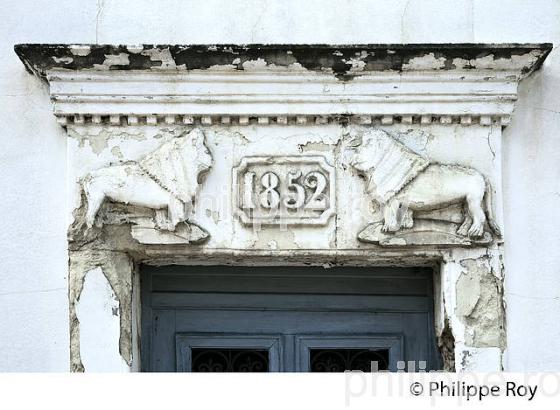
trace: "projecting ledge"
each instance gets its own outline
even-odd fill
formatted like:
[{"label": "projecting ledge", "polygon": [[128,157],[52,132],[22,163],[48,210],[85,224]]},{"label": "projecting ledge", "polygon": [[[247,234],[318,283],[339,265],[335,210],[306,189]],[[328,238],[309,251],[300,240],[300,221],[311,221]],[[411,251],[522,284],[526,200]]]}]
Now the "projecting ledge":
[{"label": "projecting ledge", "polygon": [[24,44],[15,46],[16,52],[28,70],[49,82],[55,113],[63,124],[77,122],[108,123],[112,125],[174,123],[210,125],[214,122],[248,124],[252,118],[260,124],[310,123],[327,123],[344,115],[366,124],[376,121],[426,124],[432,122],[489,125],[493,120],[507,125],[517,97],[517,83],[541,65],[553,46],[549,43],[539,44],[294,45],[56,45]]},{"label": "projecting ledge", "polygon": [[361,72],[390,70],[394,71],[476,69],[518,70],[526,74],[540,66],[553,47],[550,43],[534,44],[376,44],[354,45],[276,45],[272,44],[224,45],[123,45],[20,44],[15,46],[15,51],[28,69],[44,78],[48,70],[59,69],[79,70],[86,69],[136,70],[157,69],[204,70],[222,66],[244,71],[266,67],[273,68],[288,67],[320,72],[329,71],[338,76],[353,77]]}]

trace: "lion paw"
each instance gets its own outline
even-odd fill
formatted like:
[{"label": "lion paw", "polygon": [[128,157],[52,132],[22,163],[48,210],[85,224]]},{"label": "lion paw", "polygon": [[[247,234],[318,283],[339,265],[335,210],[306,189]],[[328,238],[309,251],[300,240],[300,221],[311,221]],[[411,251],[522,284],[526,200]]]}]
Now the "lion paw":
[{"label": "lion paw", "polygon": [[469,236],[469,230],[473,224],[473,221],[469,214],[467,213],[465,217],[463,222],[457,231],[457,234],[463,236]]},{"label": "lion paw", "polygon": [[155,223],[157,229],[161,230],[170,231],[174,231],[174,227],[172,223],[168,221],[157,221],[156,224]]},{"label": "lion paw", "polygon": [[387,224],[384,224],[381,229],[382,232],[393,233],[397,231],[399,229],[396,229]]},{"label": "lion paw", "polygon": [[402,228],[409,229],[413,228],[414,222],[412,215],[412,212],[409,210],[407,210],[404,215],[403,218],[401,225]]},{"label": "lion paw", "polygon": [[473,224],[468,231],[468,235],[471,237],[481,237],[483,234],[483,226],[481,225],[475,225]]},{"label": "lion paw", "polygon": [[394,231],[391,228],[388,224],[384,224],[382,227],[382,232],[384,232],[389,233]]}]

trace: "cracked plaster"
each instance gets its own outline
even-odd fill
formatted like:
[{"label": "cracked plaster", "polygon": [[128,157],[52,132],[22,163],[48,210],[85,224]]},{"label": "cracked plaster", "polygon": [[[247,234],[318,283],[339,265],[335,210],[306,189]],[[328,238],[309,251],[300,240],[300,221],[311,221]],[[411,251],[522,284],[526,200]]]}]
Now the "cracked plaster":
[{"label": "cracked plaster", "polygon": [[[71,364],[74,371],[84,371],[80,350],[80,327],[76,310],[87,275],[99,268],[113,291],[109,298],[116,298],[120,324],[119,353],[128,366],[132,366],[134,346],[132,287],[135,266],[141,263],[284,265],[431,266],[436,270],[436,331],[443,355],[445,368],[458,370],[479,369],[484,365],[499,371],[505,346],[505,324],[502,283],[503,279],[502,245],[499,240],[485,247],[461,248],[430,246],[389,249],[359,242],[355,236],[365,224],[379,216],[379,211],[365,195],[363,182],[346,163],[347,133],[369,127],[352,125],[348,122],[307,124],[307,118],[296,116],[296,123],[288,126],[249,124],[246,128],[235,125],[214,125],[206,119],[207,143],[216,161],[197,198],[193,220],[208,229],[211,238],[202,245],[177,247],[140,245],[131,237],[129,225],[136,215],[149,216],[150,210],[104,204],[100,212],[104,227],[81,236],[84,201],[77,185],[71,183],[70,202],[75,205],[69,230],[70,274]],[[323,86],[323,93],[328,93],[332,85],[342,81],[344,87],[364,71],[390,72],[501,69],[515,69],[520,72],[509,80],[516,80],[538,68],[550,50],[550,45],[485,46],[464,45],[313,46],[316,53],[309,57],[309,46],[252,45],[248,46],[196,46],[18,45],[16,51],[28,69],[45,78],[48,70],[157,70],[222,71],[237,70],[273,73],[277,71],[310,71],[335,74],[336,82]],[[321,155],[337,169],[337,214],[320,227],[268,227],[259,231],[242,226],[232,213],[231,169],[244,157],[269,155],[296,156],[302,153]],[[419,130],[412,117],[402,119],[400,124],[382,120],[382,127],[405,144],[437,162],[474,167],[492,181],[497,197],[501,198],[501,128],[481,119],[479,124],[456,124],[451,117],[442,116],[440,125],[429,122]],[[69,180],[75,182],[92,170],[115,163],[134,162],[153,150],[165,140],[193,127],[172,125],[163,127],[154,116],[150,125],[122,127],[120,116],[112,124],[84,124],[79,120],[69,127]],[[502,222],[501,199],[497,210],[498,225]]]},{"label": "cracked plaster", "polygon": [[[443,261],[442,309],[439,321],[447,321],[446,330],[441,326],[438,334],[442,345],[448,346],[449,335],[453,335],[457,349],[482,349],[495,347],[499,353],[505,346],[501,280],[490,267],[501,252],[498,247],[490,256],[485,251],[464,249],[460,251],[440,249],[388,251],[356,241],[356,233],[374,211],[363,193],[363,184],[351,168],[343,166],[348,132],[359,130],[364,127],[326,125],[314,127],[312,132],[295,132],[282,127],[267,127],[266,144],[260,127],[243,128],[214,126],[204,130],[213,158],[220,158],[202,186],[193,219],[210,232],[210,241],[203,245],[174,251],[156,247],[143,247],[133,240],[126,225],[110,225],[127,221],[125,206],[122,214],[106,203],[100,215],[108,225],[89,240],[71,242],[71,259],[72,295],[79,295],[83,274],[97,264],[103,264],[107,255],[118,255],[119,266],[110,266],[103,269],[119,298],[122,308],[131,310],[128,278],[123,288],[121,275],[131,278],[133,269],[130,261],[160,264],[175,263],[315,264],[331,266],[344,265],[431,265],[438,269],[439,261]],[[244,227],[232,216],[230,191],[227,187],[231,169],[242,157],[273,152],[284,155],[299,155],[302,151],[323,156],[337,166],[337,179],[345,181],[338,192],[339,204],[337,216],[330,219],[326,227],[263,227],[259,230]],[[400,125],[385,128],[402,141],[432,157],[449,158],[450,154],[441,144],[453,143],[457,147],[464,146],[454,151],[455,161],[480,166],[492,178],[500,175],[487,145],[488,135],[486,129],[471,127],[469,133],[453,133],[445,126],[434,126],[421,132]],[[105,135],[102,150],[94,150],[78,139],[72,150],[71,168],[83,173],[113,161],[121,162],[133,160],[173,135],[177,135],[183,127],[170,128],[163,132],[157,127],[129,127],[125,135],[108,127],[102,132],[94,131],[92,136]],[[130,364],[132,313],[122,319],[127,330],[121,350],[124,359]],[[76,340],[73,344],[73,369],[82,370]],[[74,126],[71,133],[87,139],[89,126]],[[455,357],[444,355],[448,369],[462,362]],[[80,332],[77,319],[72,321],[73,334]],[[473,148],[472,141],[478,138],[485,143]],[[128,145],[137,147],[139,142],[145,146],[140,150],[127,149]],[[122,153],[117,159],[113,151],[116,146]],[[369,253],[368,259],[359,255],[360,250]],[[490,134],[499,136],[497,128]],[[128,289],[124,294],[117,289]]]}]

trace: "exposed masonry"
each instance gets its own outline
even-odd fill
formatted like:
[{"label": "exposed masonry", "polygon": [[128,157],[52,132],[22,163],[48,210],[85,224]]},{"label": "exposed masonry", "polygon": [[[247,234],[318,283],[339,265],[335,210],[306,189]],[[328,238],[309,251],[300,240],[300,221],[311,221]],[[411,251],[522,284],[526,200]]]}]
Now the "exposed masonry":
[{"label": "exposed masonry", "polygon": [[455,341],[452,330],[449,325],[449,319],[445,317],[443,329],[440,332],[438,336],[438,346],[441,353],[444,366],[443,365],[443,370],[449,372],[455,372]]},{"label": "exposed masonry", "polygon": [[347,115],[320,116],[306,115],[274,116],[235,116],[231,115],[223,116],[188,115],[155,115],[145,116],[123,115],[57,115],[57,120],[60,125],[64,126],[68,125],[101,124],[116,126],[159,125],[199,125],[203,126],[218,125],[300,125],[350,124],[369,125],[374,124],[390,125],[394,124],[425,125],[435,124],[450,125],[482,125],[487,126],[495,124],[505,126],[510,123],[510,115],[494,116],[483,116],[461,115],[457,116],[445,115],[385,115],[381,116]]},{"label": "exposed masonry", "polygon": [[457,290],[457,302],[456,313],[467,327],[466,341],[469,346],[487,347],[497,346],[505,349],[505,309],[503,301],[503,281],[502,272],[496,272],[491,265],[488,257],[484,256],[477,259],[466,259],[459,262],[464,269],[456,284]]}]

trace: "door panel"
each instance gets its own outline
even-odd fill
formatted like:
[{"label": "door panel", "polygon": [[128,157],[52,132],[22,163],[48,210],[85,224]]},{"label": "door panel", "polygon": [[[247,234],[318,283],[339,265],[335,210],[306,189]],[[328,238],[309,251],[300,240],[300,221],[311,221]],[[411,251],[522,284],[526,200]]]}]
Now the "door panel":
[{"label": "door panel", "polygon": [[177,371],[186,372],[194,371],[201,372],[276,372],[283,371],[281,356],[281,335],[262,335],[258,336],[216,333],[207,334],[180,334],[176,336]]},{"label": "door panel", "polygon": [[[301,372],[322,371],[339,372],[347,370],[361,370],[365,367],[367,371],[371,370],[371,363],[362,363],[366,358],[377,361],[377,370],[384,370],[397,371],[396,362],[404,359],[403,342],[403,335],[338,335],[330,335],[296,336],[296,369]],[[368,356],[367,352],[375,353]]]},{"label": "door panel", "polygon": [[311,357],[330,357],[346,363],[357,363],[364,358],[387,354],[389,370],[395,370],[397,360],[426,360],[428,370],[439,366],[433,327],[431,271],[425,269],[305,268],[176,267],[142,267],[142,367],[143,371],[193,371],[193,355],[201,354],[199,349],[206,348],[205,357],[212,356],[228,363],[228,371],[242,368],[233,366],[233,358],[248,357],[252,348],[255,358],[267,351],[268,371],[312,371]]}]

